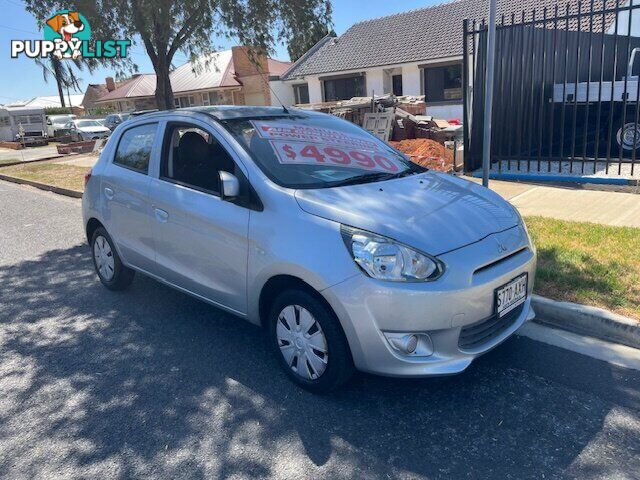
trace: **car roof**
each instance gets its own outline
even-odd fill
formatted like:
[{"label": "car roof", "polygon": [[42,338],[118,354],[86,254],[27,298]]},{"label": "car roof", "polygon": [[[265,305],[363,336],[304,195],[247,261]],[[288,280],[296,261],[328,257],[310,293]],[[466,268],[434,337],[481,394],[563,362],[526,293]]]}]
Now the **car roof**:
[{"label": "car roof", "polygon": [[191,107],[160,111],[145,114],[135,117],[136,119],[143,118],[150,118],[175,114],[205,114],[217,120],[221,120],[250,118],[276,116],[281,117],[289,115],[293,116],[308,115],[317,115],[317,113],[305,110],[281,107],[251,106],[201,106],[199,107]]}]

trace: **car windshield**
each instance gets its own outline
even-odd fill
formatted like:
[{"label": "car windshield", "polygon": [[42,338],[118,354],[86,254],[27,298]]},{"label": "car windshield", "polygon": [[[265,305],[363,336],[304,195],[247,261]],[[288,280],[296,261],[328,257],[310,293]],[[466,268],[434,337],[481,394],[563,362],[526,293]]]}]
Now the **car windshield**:
[{"label": "car windshield", "polygon": [[65,125],[75,118],[73,117],[75,116],[64,116],[60,117],[53,117],[51,118],[52,122],[52,124],[59,125]]},{"label": "car windshield", "polygon": [[99,127],[103,126],[101,123],[95,120],[79,120],[81,121],[76,121],[76,126],[80,128],[89,127]]},{"label": "car windshield", "polygon": [[262,117],[225,120],[221,122],[246,150],[267,176],[279,185],[291,188],[323,188],[376,181],[426,171],[424,167],[418,166],[383,142],[354,124],[329,115],[310,115],[300,114],[277,117]]}]

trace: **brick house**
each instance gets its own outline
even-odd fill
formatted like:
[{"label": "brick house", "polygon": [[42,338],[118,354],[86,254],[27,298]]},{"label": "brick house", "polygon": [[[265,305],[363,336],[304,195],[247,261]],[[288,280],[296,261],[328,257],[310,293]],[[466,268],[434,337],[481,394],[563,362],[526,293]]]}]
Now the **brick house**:
[{"label": "brick house", "polygon": [[[188,62],[178,67],[169,74],[176,108],[192,106],[229,104],[238,105],[266,105],[279,104],[278,99],[272,95],[272,90],[278,92],[277,97],[285,103],[286,91],[279,77],[291,66],[291,62],[284,62],[261,56],[257,61],[258,65],[250,61],[246,47],[233,47],[229,50],[217,52],[201,58],[194,62]],[[132,111],[158,108],[155,102],[156,74],[136,74],[126,80],[116,84],[112,77],[107,77],[105,85],[90,85],[93,94],[101,92],[99,97],[92,102],[95,107],[111,108],[115,111]],[[292,103],[289,98],[286,103]]]}]

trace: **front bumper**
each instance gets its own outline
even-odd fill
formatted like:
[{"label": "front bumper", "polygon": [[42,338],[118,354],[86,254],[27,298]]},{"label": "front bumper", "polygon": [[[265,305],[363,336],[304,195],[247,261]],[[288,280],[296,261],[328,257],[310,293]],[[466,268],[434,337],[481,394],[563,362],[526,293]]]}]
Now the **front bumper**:
[{"label": "front bumper", "polygon": [[[459,373],[468,367],[473,359],[491,349],[509,337],[525,322],[534,316],[530,301],[535,275],[536,253],[524,228],[520,226],[489,236],[479,242],[440,256],[447,268],[444,275],[435,282],[421,283],[395,283],[378,281],[361,274],[353,277],[322,292],[340,320],[350,345],[355,365],[361,371],[390,376],[417,377]],[[529,273],[528,294],[525,304],[482,340],[471,347],[461,346],[460,334],[465,327],[495,324],[494,294],[496,289],[525,272]],[[401,354],[390,345],[382,332],[427,333],[433,343],[433,354],[427,357],[416,357]]]}]

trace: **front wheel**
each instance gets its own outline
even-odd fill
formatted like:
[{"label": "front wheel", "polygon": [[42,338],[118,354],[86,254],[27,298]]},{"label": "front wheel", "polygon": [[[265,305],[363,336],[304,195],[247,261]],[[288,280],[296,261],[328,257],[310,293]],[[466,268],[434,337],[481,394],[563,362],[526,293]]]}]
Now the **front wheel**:
[{"label": "front wheel", "polygon": [[616,137],[618,151],[619,153],[621,149],[624,154],[632,155],[634,150],[638,155],[640,152],[640,124],[633,122],[629,122],[621,125],[617,132]]},{"label": "front wheel", "polygon": [[355,370],[347,341],[338,320],[330,309],[316,297],[303,290],[289,290],[279,295],[272,306],[269,318],[269,333],[271,342],[282,366],[293,381],[304,388],[315,393],[325,393],[345,384]]},{"label": "front wheel", "polygon": [[132,282],[135,274],[134,270],[130,269],[122,264],[111,238],[107,232],[103,227],[97,228],[92,237],[91,244],[92,256],[95,269],[102,284],[109,289],[114,291],[126,289]]}]

